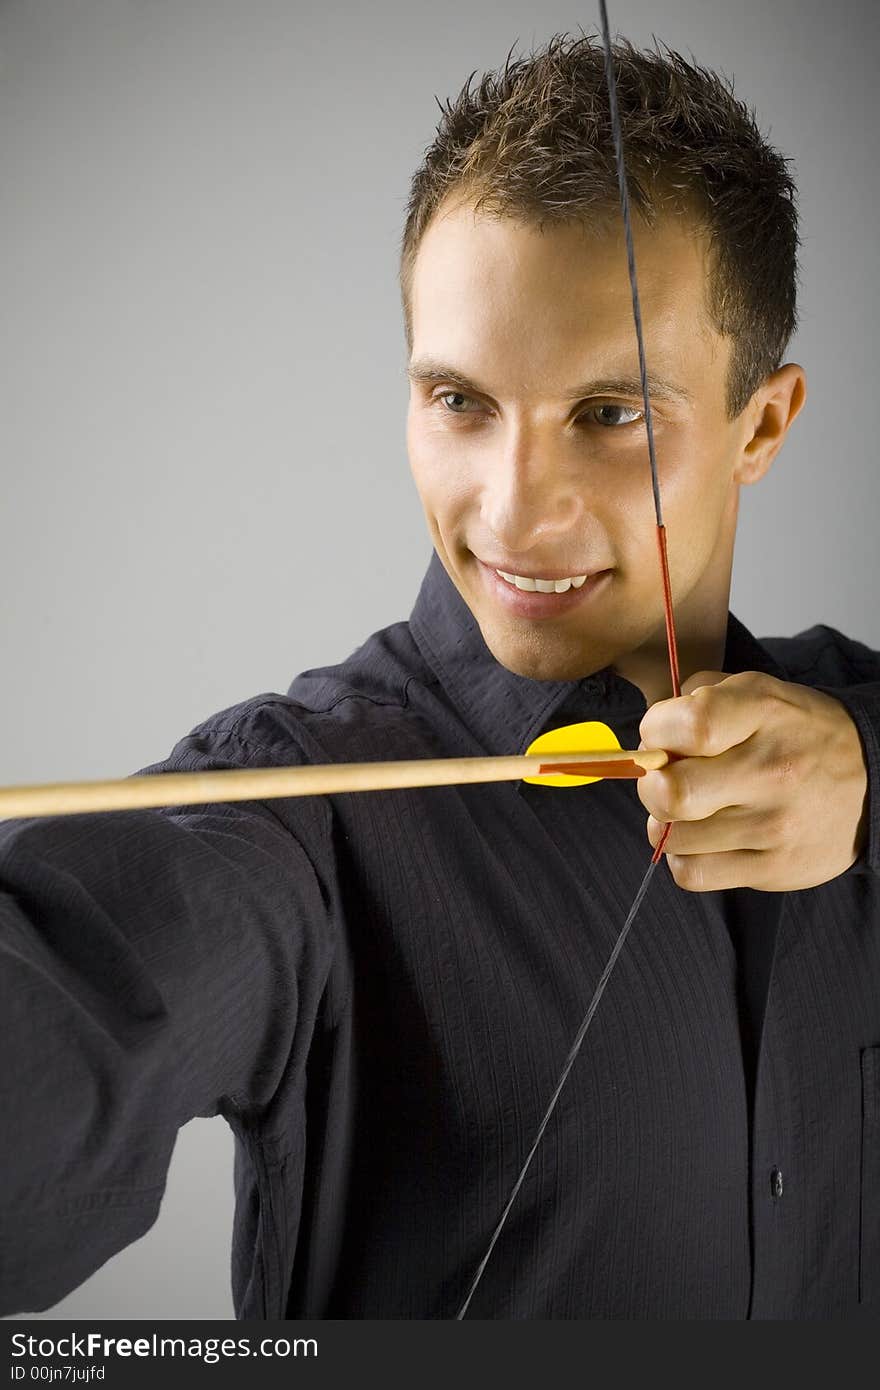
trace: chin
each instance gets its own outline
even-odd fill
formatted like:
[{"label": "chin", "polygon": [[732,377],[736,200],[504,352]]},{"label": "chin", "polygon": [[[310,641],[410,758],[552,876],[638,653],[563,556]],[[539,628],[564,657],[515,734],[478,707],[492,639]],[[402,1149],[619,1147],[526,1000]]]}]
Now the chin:
[{"label": "chin", "polygon": [[488,631],[481,626],[481,632],[488,648],[499,663],[514,674],[531,679],[545,681],[575,681],[590,675],[609,662],[596,658],[595,653],[585,653],[583,649],[573,650],[562,644],[555,644],[538,635],[518,634],[515,641],[500,633]]}]

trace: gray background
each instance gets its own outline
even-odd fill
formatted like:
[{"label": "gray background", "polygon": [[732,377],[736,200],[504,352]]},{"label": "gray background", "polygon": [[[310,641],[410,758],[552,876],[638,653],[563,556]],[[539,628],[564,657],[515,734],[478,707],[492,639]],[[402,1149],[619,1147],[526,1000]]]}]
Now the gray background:
[{"label": "gray background", "polygon": [[[406,462],[404,344],[395,272],[408,182],[440,114],[433,98],[454,95],[472,69],[497,68],[515,40],[519,57],[557,32],[594,25],[597,9],[510,0],[312,4],[261,0],[0,0],[0,423],[3,495],[0,582],[2,782],[121,776],[160,757],[203,716],[261,691],[284,690],[297,670],[340,659],[371,631],[408,615],[430,548]],[[768,479],[744,492],[731,607],[757,634],[790,633],[823,621],[879,647],[877,528],[880,494],[873,442],[878,389],[874,231],[878,218],[875,99],[879,5],[801,0],[610,0],[612,27],[645,44],[652,34],[730,75],[774,142],[795,160],[804,236],[800,333],[789,355],[808,369],[809,402]],[[194,1121],[180,1131],[160,1220],[45,1317],[230,1318],[231,1138],[222,1122]]]}]

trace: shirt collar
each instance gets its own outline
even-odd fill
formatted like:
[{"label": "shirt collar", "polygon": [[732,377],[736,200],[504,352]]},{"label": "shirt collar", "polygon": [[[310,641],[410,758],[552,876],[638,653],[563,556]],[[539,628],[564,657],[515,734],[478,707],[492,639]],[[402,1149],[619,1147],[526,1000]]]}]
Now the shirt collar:
[{"label": "shirt collar", "polygon": [[[543,681],[517,675],[501,665],[486,646],[477,623],[434,551],[410,618],[410,629],[421,653],[476,738],[491,753],[522,751],[544,730],[564,723],[596,718],[613,725],[640,718],[648,706],[640,689],[609,666],[576,681]],[[729,673],[755,669],[785,679],[785,672],[771,654],[730,611],[723,669]]]}]

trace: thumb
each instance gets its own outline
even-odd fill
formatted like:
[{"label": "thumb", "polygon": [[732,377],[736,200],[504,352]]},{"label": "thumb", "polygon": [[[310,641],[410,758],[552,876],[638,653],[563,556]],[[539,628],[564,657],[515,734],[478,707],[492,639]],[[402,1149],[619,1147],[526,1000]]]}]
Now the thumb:
[{"label": "thumb", "polygon": [[692,694],[699,687],[718,684],[728,678],[729,673],[714,671],[699,671],[688,677],[681,685],[681,695]]}]

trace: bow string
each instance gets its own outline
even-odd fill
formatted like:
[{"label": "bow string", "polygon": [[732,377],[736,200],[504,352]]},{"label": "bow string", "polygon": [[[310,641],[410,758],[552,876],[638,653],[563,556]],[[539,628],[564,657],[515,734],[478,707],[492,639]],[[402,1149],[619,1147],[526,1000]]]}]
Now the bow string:
[{"label": "bow string", "polygon": [[[667,644],[673,697],[681,695],[678,658],[669,574],[665,524],[663,518],[648,382],[640,302],[637,281],[630,206],[606,0],[598,0],[603,43],[605,72],[620,203],[623,224],[646,429],[663,597]],[[577,1032],[528,1154],[456,1315],[456,1320],[463,1319],[521,1188],[568,1077],[575,1062],[662,854],[671,828],[671,822],[666,824]]]}]

